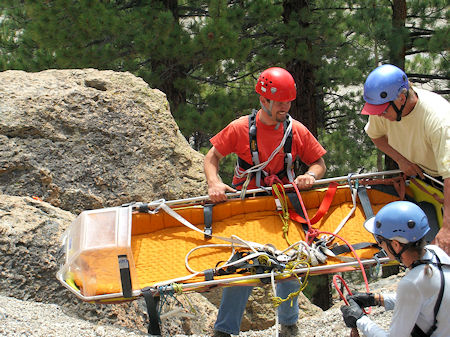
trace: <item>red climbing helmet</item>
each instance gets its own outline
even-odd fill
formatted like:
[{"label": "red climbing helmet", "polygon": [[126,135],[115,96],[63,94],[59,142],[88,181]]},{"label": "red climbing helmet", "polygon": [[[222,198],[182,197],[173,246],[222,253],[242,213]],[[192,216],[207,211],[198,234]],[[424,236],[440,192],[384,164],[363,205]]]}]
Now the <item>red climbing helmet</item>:
[{"label": "red climbing helmet", "polygon": [[271,67],[262,72],[258,79],[255,89],[257,93],[270,100],[280,102],[284,102],[293,101],[296,97],[296,87],[295,82],[292,76],[289,72],[282,68],[276,67]]}]

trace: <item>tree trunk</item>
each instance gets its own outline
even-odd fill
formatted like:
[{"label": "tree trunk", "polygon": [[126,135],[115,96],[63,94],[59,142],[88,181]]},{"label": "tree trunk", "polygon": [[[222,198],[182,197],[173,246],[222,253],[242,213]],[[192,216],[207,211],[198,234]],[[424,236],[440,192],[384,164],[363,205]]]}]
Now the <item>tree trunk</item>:
[{"label": "tree trunk", "polygon": [[[405,27],[406,17],[407,13],[406,0],[393,0],[392,7],[393,14],[392,19],[393,28],[392,31],[392,35],[389,43],[390,49],[390,63],[395,65],[404,70],[405,64],[405,58],[407,46],[407,33]],[[385,166],[386,170],[391,170],[398,169],[398,165],[393,159],[386,155],[385,156]]]},{"label": "tree trunk", "polygon": [[393,14],[392,19],[392,23],[393,27],[392,32],[392,36],[390,40],[390,62],[395,65],[404,70],[405,64],[405,58],[407,46],[407,41],[408,35],[405,27],[407,12],[406,0],[393,0],[392,7]]},{"label": "tree trunk", "polygon": [[[156,69],[162,64],[166,71],[163,73],[161,85],[157,87],[166,94],[172,113],[175,117],[179,105],[186,102],[186,92],[175,87],[176,80],[185,77],[188,69],[180,64],[176,54],[172,56],[174,57],[163,61],[157,61],[152,64],[152,68]],[[178,1],[176,0],[166,0],[162,2],[167,10],[170,10],[174,19],[174,24],[179,24]]]},{"label": "tree trunk", "polygon": [[[317,117],[317,97],[316,92],[315,67],[307,61],[301,60],[293,60],[286,64],[287,69],[293,76],[297,86],[297,97],[295,101],[293,101],[290,112],[291,116],[302,123],[317,137],[318,132]],[[288,23],[291,13],[298,12],[308,7],[308,1],[302,0],[285,0],[283,3],[283,19],[284,23]],[[306,22],[299,22],[301,26],[306,27],[310,24]],[[304,41],[308,46],[312,45],[310,41]]]}]

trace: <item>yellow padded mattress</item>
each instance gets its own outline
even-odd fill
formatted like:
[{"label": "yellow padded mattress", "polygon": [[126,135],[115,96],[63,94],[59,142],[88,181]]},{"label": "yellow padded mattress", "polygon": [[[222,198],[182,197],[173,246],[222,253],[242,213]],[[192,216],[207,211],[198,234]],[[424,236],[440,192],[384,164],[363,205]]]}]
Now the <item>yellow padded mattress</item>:
[{"label": "yellow padded mattress", "polygon": [[[206,240],[202,234],[183,225],[164,211],[154,214],[134,212],[132,216],[131,242],[133,290],[139,289],[192,274],[185,267],[185,256],[193,248],[207,244],[227,244],[216,238]],[[282,224],[273,196],[264,196],[230,201],[213,206],[213,235],[224,237],[235,235],[245,240],[265,244],[269,243],[281,250],[288,247],[282,231]],[[117,279],[117,261],[108,260],[110,255],[100,252],[86,253],[80,258],[89,268],[89,272],[95,275],[95,285],[83,285],[81,280],[75,276],[75,281],[80,288],[95,289],[95,295],[117,293],[121,292],[120,278]],[[338,188],[328,212],[313,227],[321,231],[333,232],[353,207],[349,188]],[[372,235],[363,228],[365,218],[362,207],[358,202],[356,210],[338,234],[352,244],[363,242],[374,242]],[[189,259],[190,267],[197,271],[201,271],[215,267],[218,262],[229,260],[232,248],[204,248],[194,252]],[[203,205],[192,205],[185,207],[172,207],[175,211],[202,231],[204,226]],[[326,190],[313,190],[301,193],[310,219],[316,213],[325,194]],[[384,205],[399,198],[374,190],[368,190],[368,195],[375,213]],[[306,238],[301,224],[290,220],[288,236],[290,244]],[[370,248],[356,251],[362,259],[371,258],[377,250]],[[341,263],[338,259],[329,258],[327,264],[332,265]],[[203,277],[189,279],[189,283],[203,281]],[[229,275],[215,278],[228,278],[233,277]],[[336,243],[343,244],[340,240],[336,239]],[[345,256],[353,256],[349,252]]]}]

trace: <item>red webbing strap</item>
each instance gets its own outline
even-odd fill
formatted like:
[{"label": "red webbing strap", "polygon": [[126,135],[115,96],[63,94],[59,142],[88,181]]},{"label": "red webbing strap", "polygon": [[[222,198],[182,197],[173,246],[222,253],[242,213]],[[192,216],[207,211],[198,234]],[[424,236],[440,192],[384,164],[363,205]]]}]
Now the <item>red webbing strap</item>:
[{"label": "red webbing strap", "polygon": [[[336,193],[338,185],[336,182],[331,182],[325,195],[322,201],[316,214],[310,219],[310,223],[313,224],[317,223],[328,211],[331,204]],[[307,223],[307,221],[294,210],[289,208],[289,215],[291,219],[300,223]]]},{"label": "red webbing strap", "polygon": [[395,189],[400,199],[403,200],[405,199],[406,189],[406,179],[405,175],[401,175],[401,176],[391,178],[379,179],[363,179],[359,180],[359,184],[362,185],[392,185]]},{"label": "red webbing strap", "polygon": [[419,183],[416,179],[417,178],[413,178],[409,180],[412,183],[422,191],[434,198],[436,201],[442,204],[444,204],[444,200],[437,195],[438,194],[432,193],[433,192],[427,190],[427,189],[423,187],[423,185]]}]

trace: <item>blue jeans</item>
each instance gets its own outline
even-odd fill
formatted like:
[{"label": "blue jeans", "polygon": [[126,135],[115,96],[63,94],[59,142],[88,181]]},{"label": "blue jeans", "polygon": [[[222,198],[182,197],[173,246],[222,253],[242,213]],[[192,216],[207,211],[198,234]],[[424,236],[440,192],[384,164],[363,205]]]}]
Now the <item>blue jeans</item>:
[{"label": "blue jeans", "polygon": [[[224,288],[216,322],[214,326],[215,330],[231,334],[238,335],[240,330],[240,326],[247,302],[253,288],[252,286],[234,286]],[[290,300],[282,303],[278,308],[279,323],[285,325],[292,325],[297,323],[299,311],[298,304],[298,297],[294,297],[292,305]],[[291,280],[277,283],[277,296],[284,299],[291,293],[299,290],[300,285],[297,280]]]}]

